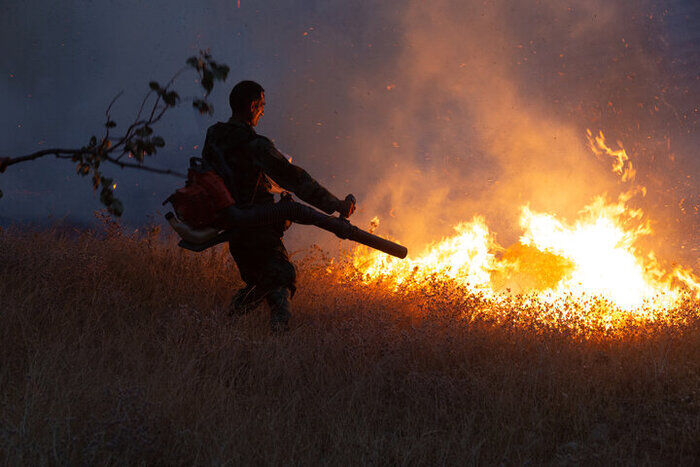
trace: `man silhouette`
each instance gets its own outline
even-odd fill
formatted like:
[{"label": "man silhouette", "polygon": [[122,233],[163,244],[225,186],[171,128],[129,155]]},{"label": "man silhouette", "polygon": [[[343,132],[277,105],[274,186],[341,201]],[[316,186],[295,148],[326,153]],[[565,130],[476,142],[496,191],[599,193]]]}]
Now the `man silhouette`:
[{"label": "man silhouette", "polygon": [[[253,129],[264,114],[265,96],[263,87],[254,81],[240,81],[231,91],[229,98],[232,115],[228,122],[219,122],[209,127],[201,156],[209,162],[216,161],[220,155],[229,167],[230,177],[225,181],[238,207],[274,203],[275,184],[297,195],[300,199],[329,214],[337,212],[348,218],[355,210],[354,196],[348,195],[344,200],[340,200],[317,182],[304,170],[288,161],[275,147],[269,139],[257,134]],[[269,305],[271,329],[273,333],[287,330],[290,316],[290,301],[296,289],[295,285],[296,273],[282,241],[282,236],[289,223],[282,222],[278,224],[261,227],[241,227],[230,230],[229,249],[246,285],[234,295],[231,305],[231,314],[242,314],[254,308],[264,299]]]}]

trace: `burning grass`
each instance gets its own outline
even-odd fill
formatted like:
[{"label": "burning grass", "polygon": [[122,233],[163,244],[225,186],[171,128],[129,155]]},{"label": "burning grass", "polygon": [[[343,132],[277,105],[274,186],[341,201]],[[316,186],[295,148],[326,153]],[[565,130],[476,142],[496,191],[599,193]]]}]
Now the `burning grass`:
[{"label": "burning grass", "polygon": [[29,232],[10,229],[0,235],[0,454],[7,463],[160,463],[164,464],[261,463],[455,463],[697,463],[700,432],[700,302],[688,295],[663,319],[646,319],[634,313],[615,317],[615,327],[609,325],[611,305],[604,300],[562,302],[558,308],[522,295],[496,301],[434,275],[426,275],[420,287],[360,279],[347,264],[329,263],[318,249],[296,255],[300,289],[294,300],[292,331],[282,337],[269,337],[265,308],[233,322],[224,308],[240,281],[224,250],[190,254],[150,233],[137,238],[123,235],[115,226],[105,238],[91,233],[65,235],[53,230]]}]

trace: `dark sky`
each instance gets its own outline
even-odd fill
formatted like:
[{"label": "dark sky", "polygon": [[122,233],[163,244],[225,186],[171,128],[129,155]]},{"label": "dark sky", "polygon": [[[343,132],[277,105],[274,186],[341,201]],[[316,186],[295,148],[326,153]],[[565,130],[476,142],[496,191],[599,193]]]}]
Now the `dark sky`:
[{"label": "dark sky", "polygon": [[[210,48],[215,58],[231,66],[230,81],[213,92],[214,118],[201,117],[187,103],[172,111],[156,131],[166,139],[166,147],[149,164],[183,171],[190,156],[198,155],[207,126],[228,117],[227,92],[239,79],[254,79],[266,87],[267,111],[258,130],[340,197],[352,191],[360,200],[359,225],[379,214],[382,229],[415,248],[449,233],[452,225],[482,213],[505,245],[518,238],[517,216],[523,203],[570,218],[596,195],[606,193],[611,199],[627,189],[611,171],[609,161],[596,159],[586,148],[585,130],[604,131],[611,144],[622,141],[638,171],[637,183],[647,187],[647,196],[636,201],[655,221],[658,240],[655,248],[689,263],[698,262],[698,167],[698,107],[700,103],[700,7],[693,1],[436,1],[180,1],[16,1],[0,0],[0,100],[6,110],[0,114],[0,156],[17,156],[48,147],[78,147],[100,132],[105,108],[115,93],[125,90],[113,113],[119,127],[127,123],[150,80],[164,81],[201,48]],[[87,180],[76,176],[71,163],[48,159],[11,167],[0,179],[2,220],[44,221],[49,216],[91,223],[94,210],[101,207]],[[175,178],[106,167],[118,183],[116,193],[125,204],[124,222],[137,227],[163,211],[160,204],[179,183]],[[290,235],[293,244],[303,246],[312,230],[296,227]],[[185,95],[196,92],[192,75],[184,75],[176,87]]]}]

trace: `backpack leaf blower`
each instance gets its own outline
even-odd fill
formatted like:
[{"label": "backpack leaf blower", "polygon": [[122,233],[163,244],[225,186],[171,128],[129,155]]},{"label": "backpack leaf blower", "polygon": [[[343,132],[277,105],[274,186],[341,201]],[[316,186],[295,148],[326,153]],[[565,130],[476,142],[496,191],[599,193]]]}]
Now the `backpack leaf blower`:
[{"label": "backpack leaf blower", "polygon": [[354,226],[346,218],[327,215],[307,205],[294,201],[290,194],[285,194],[279,202],[242,207],[236,206],[223,180],[209,163],[199,158],[191,158],[187,181],[185,187],[179,189],[164,201],[163,206],[170,201],[175,212],[168,212],[165,216],[169,223],[182,239],[178,245],[189,250],[199,252],[229,240],[228,230],[238,227],[255,227],[276,224],[288,221],[306,225],[313,225],[333,233],[340,238],[354,241],[402,259],[407,256],[407,248]]}]

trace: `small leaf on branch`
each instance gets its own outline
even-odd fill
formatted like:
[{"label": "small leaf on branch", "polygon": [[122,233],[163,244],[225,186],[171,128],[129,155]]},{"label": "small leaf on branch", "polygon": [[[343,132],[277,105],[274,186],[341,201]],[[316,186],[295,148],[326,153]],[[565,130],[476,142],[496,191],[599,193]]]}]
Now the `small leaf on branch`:
[{"label": "small leaf on branch", "polygon": [[225,81],[227,77],[230,70],[229,66],[224,65],[220,65],[214,61],[210,61],[210,65],[213,75],[216,80]]},{"label": "small leaf on branch", "polygon": [[157,136],[152,139],[153,144],[157,147],[163,147],[165,146],[165,142],[163,138],[159,136]]},{"label": "small leaf on branch", "polygon": [[171,92],[164,93],[162,97],[164,101],[167,105],[172,106],[176,105],[178,98],[179,100],[179,95],[174,91],[169,91]]},{"label": "small leaf on branch", "polygon": [[83,176],[87,175],[89,173],[90,167],[89,165],[81,162],[77,166],[76,173],[77,173]]},{"label": "small leaf on branch", "polygon": [[102,187],[100,195],[100,200],[107,208],[109,212],[119,217],[123,212],[123,206],[120,200],[115,198],[113,192],[115,184],[113,184],[113,179],[105,177],[100,178]]},{"label": "small leaf on branch", "polygon": [[94,136],[93,136],[90,138],[89,147],[94,147],[96,145],[97,141],[96,137]]},{"label": "small leaf on branch", "polygon": [[158,91],[161,89],[159,83],[155,82],[157,81],[152,81],[148,83],[151,90]]},{"label": "small leaf on branch", "polygon": [[147,137],[148,136],[153,133],[153,129],[146,125],[135,131],[135,134],[143,138]]},{"label": "small leaf on branch", "polygon": [[194,107],[198,110],[200,114],[211,114],[213,110],[210,104],[203,100],[197,99],[196,98],[193,102],[193,107]]},{"label": "small leaf on branch", "polygon": [[4,197],[3,196],[3,193],[1,189],[0,191],[0,198]]},{"label": "small leaf on branch", "polygon": [[3,173],[6,169],[9,163],[10,159],[9,157],[4,157],[0,158],[0,173]]},{"label": "small leaf on branch", "polygon": [[213,88],[214,75],[213,74],[211,70],[205,69],[204,71],[203,69],[203,74],[201,82],[202,87],[206,90],[207,94],[210,93]]},{"label": "small leaf on branch", "polygon": [[114,201],[113,193],[110,185],[103,182],[109,181],[111,184],[111,179],[102,179],[102,187],[100,196],[100,200],[103,204],[109,208],[109,205]]},{"label": "small leaf on branch", "polygon": [[143,140],[139,139],[138,139],[136,140],[135,140],[132,146],[132,150],[131,150],[134,155],[139,152],[142,151],[143,147]]},{"label": "small leaf on branch", "polygon": [[193,57],[189,57],[186,61],[186,64],[196,69],[199,69],[199,61],[198,57],[194,56],[191,56]]},{"label": "small leaf on branch", "polygon": [[122,214],[124,209],[122,203],[119,199],[114,198],[108,207],[109,212],[113,214],[119,218]]},{"label": "small leaf on branch", "polygon": [[105,123],[105,127],[108,128],[112,128],[116,127],[116,122],[112,121],[113,120],[109,120]]},{"label": "small leaf on branch", "polygon": [[100,184],[100,176],[99,172],[95,171],[93,174],[92,180],[93,182],[93,187],[94,191],[96,191]]},{"label": "small leaf on branch", "polygon": [[151,155],[155,153],[156,151],[155,147],[153,143],[149,141],[145,141],[144,144],[144,151],[146,155]]}]

